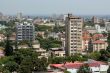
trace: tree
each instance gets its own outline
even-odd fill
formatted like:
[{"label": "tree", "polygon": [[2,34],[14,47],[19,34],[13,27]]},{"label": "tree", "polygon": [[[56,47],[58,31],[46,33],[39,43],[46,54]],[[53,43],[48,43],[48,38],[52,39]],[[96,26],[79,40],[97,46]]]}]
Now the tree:
[{"label": "tree", "polygon": [[83,64],[85,65],[82,65],[79,69],[77,73],[92,73],[92,72],[88,64]]},{"label": "tree", "polygon": [[38,54],[34,51],[31,49],[20,49],[16,51],[13,53],[13,55],[14,61],[19,64],[21,64],[21,63],[23,60],[24,59],[27,57],[36,58],[38,57]]},{"label": "tree", "polygon": [[110,32],[108,33],[107,42],[108,44],[107,51],[110,52]]},{"label": "tree", "polygon": [[71,73],[69,71],[65,70],[64,73]]},{"label": "tree", "polygon": [[102,32],[103,36],[107,36],[108,35],[107,32],[104,31]]},{"label": "tree", "polygon": [[19,67],[17,63],[13,61],[10,61],[6,63],[4,67],[6,69],[10,71],[11,72],[17,71],[18,67]]},{"label": "tree", "polygon": [[26,57],[21,63],[19,69],[18,68],[18,73],[32,73],[32,69],[34,66],[32,65],[34,65],[31,60],[30,57]]},{"label": "tree", "polygon": [[5,44],[5,48],[4,52],[5,50],[5,55],[8,56],[12,55],[13,53],[13,48],[10,44],[9,39],[9,35],[7,35],[6,46]]},{"label": "tree", "polygon": [[46,58],[42,58],[40,59],[36,59],[38,60],[34,62],[34,69],[32,69],[36,72],[48,71],[47,70],[47,68],[46,68],[48,65]]},{"label": "tree", "polygon": [[87,52],[92,52],[93,50],[93,44],[91,38],[88,43],[88,48]]},{"label": "tree", "polygon": [[107,73],[110,73],[110,65],[107,71]]},{"label": "tree", "polygon": [[3,67],[4,66],[0,65],[0,72],[3,72]]},{"label": "tree", "polygon": [[51,31],[52,31],[52,27],[51,26],[41,25],[36,25],[35,27],[35,31],[48,31],[46,30]]},{"label": "tree", "polygon": [[99,59],[101,55],[101,53],[96,51],[91,53],[90,53],[89,57],[92,59],[96,60],[100,60]]},{"label": "tree", "polygon": [[51,48],[61,47],[62,43],[62,42],[51,37],[47,38],[45,38],[45,39],[39,36],[37,36],[37,39],[41,45],[41,47],[47,50],[47,51]]},{"label": "tree", "polygon": [[63,57],[55,57],[51,58],[51,63],[58,64],[60,64],[65,62],[65,58]]},{"label": "tree", "polygon": [[110,55],[110,53],[108,51],[104,50],[100,50],[101,55],[99,59],[99,60],[106,61],[109,59]]}]

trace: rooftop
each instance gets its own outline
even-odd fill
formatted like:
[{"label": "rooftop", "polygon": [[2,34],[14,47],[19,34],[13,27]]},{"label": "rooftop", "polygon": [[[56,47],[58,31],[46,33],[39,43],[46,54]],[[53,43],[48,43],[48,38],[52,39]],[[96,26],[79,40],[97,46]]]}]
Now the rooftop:
[{"label": "rooftop", "polygon": [[73,63],[72,62],[68,63],[60,64],[52,64],[49,66],[56,68],[63,69],[67,68],[70,69],[74,68],[77,69],[81,67],[82,65],[87,64],[91,67],[99,67],[101,65],[108,65],[104,62],[91,60],[93,61],[89,62],[91,61],[86,61],[86,63],[84,62],[77,62],[77,61]]},{"label": "rooftop", "polygon": [[98,41],[94,41],[93,44],[105,44],[107,42],[100,40],[96,40]]}]

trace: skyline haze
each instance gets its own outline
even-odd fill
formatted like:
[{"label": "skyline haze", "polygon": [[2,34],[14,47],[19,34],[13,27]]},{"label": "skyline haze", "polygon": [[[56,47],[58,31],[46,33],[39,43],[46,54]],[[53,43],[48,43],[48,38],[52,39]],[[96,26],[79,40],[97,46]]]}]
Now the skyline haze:
[{"label": "skyline haze", "polygon": [[110,0],[0,0],[0,12],[5,13],[3,14],[14,15],[17,13],[21,12],[25,15],[42,15],[57,14],[63,14],[72,13],[78,15],[110,15]]}]

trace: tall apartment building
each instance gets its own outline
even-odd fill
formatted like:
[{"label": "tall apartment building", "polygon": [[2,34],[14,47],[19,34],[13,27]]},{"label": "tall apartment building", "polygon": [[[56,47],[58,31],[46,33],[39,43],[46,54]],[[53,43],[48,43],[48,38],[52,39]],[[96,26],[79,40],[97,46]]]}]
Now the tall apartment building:
[{"label": "tall apartment building", "polygon": [[72,55],[72,54],[81,52],[82,48],[82,33],[83,19],[79,17],[73,16],[71,14],[67,14],[69,15],[67,16],[65,21],[66,29],[65,38],[66,36],[65,43],[65,52],[67,56]]},{"label": "tall apartment building", "polygon": [[24,23],[17,23],[16,28],[16,37],[17,41],[27,40],[30,41],[34,41],[35,37],[34,31],[35,33],[35,28],[33,24],[26,22],[22,22]]}]

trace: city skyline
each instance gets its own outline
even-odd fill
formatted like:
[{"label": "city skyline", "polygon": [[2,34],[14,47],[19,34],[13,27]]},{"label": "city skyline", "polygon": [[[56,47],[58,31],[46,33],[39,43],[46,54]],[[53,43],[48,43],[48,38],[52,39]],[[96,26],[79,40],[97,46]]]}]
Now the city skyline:
[{"label": "city skyline", "polygon": [[13,15],[19,12],[21,12],[26,15],[42,15],[57,14],[63,14],[72,13],[76,15],[110,15],[110,4],[109,6],[110,1],[108,0],[62,0],[64,1],[60,0],[35,0],[37,1],[33,0],[13,0],[9,1],[5,0],[0,0],[1,4],[0,2],[0,12],[1,12],[5,14]]}]

